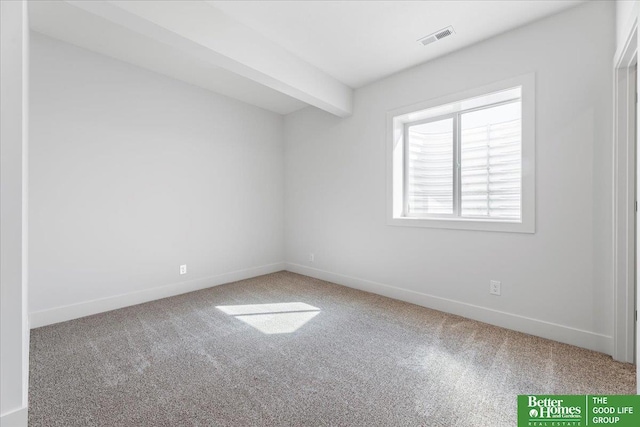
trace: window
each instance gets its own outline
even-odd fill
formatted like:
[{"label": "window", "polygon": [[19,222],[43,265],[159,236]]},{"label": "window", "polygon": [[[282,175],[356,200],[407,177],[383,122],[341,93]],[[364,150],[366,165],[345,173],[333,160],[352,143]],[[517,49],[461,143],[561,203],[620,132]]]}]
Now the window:
[{"label": "window", "polygon": [[431,101],[419,106],[410,107],[389,113],[389,189],[389,224],[402,225],[501,231],[534,232],[534,130],[533,76],[526,76],[465,93]]}]

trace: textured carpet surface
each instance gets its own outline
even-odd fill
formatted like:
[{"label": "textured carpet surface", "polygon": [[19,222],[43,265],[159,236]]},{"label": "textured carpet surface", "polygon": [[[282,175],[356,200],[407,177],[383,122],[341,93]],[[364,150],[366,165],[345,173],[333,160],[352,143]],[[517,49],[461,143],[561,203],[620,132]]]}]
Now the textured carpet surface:
[{"label": "textured carpet surface", "polygon": [[325,426],[516,426],[516,394],[632,394],[635,389],[635,367],[615,362],[606,355],[504,329],[287,272],[281,272],[33,330],[31,334],[29,426]]}]

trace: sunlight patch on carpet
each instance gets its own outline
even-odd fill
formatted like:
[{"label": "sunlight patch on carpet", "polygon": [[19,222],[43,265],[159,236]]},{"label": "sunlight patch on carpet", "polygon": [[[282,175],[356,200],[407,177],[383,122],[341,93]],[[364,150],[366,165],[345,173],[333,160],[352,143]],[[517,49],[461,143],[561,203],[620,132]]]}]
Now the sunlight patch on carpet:
[{"label": "sunlight patch on carpet", "polygon": [[291,302],[289,303],[253,304],[239,305],[219,306],[215,307],[227,314],[232,316],[265,334],[285,334],[295,332],[318,314],[320,313],[320,309],[311,305],[300,302]]}]

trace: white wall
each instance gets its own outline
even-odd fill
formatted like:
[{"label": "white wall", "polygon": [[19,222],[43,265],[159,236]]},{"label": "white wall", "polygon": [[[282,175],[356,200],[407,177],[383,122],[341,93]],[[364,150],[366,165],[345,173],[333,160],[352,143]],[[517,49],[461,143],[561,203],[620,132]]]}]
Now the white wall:
[{"label": "white wall", "polygon": [[[343,120],[309,107],[285,118],[285,238],[288,269],[427,305],[508,327],[611,353],[612,317],[612,64],[615,45],[614,3],[592,2],[545,19],[366,86],[355,91],[354,115]],[[388,226],[385,217],[385,113],[389,110],[532,72],[536,72],[537,222],[535,235]],[[502,297],[488,295],[489,279],[502,280]],[[309,263],[309,253],[315,253],[315,263]]]},{"label": "white wall", "polygon": [[616,19],[615,23],[616,29],[616,47],[620,48],[625,42],[629,33],[629,29],[633,20],[637,14],[638,3],[637,0],[616,0]]},{"label": "white wall", "polygon": [[28,56],[29,38],[26,2],[9,2],[1,1],[0,6],[0,157],[1,161],[0,172],[0,332],[0,426],[5,427],[27,426],[29,328],[27,313],[27,203],[28,187],[27,183],[28,115]]},{"label": "white wall", "polygon": [[[30,191],[31,320],[32,327],[283,268],[283,120],[281,116],[32,32]],[[179,264],[188,264],[188,275],[179,276]]]}]

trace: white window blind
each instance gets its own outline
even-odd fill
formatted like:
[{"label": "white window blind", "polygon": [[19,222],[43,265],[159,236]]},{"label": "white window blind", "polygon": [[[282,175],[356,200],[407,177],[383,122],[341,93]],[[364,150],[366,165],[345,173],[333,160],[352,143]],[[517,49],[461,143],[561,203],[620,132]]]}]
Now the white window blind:
[{"label": "white window blind", "polygon": [[461,217],[480,217],[514,219],[520,219],[521,195],[521,138],[520,101],[483,109],[472,112],[461,114]]},{"label": "white window blind", "polygon": [[408,126],[408,136],[407,201],[407,213],[411,215],[453,215],[454,203],[453,197],[454,191],[454,147],[453,118]]},{"label": "white window blind", "polygon": [[408,123],[405,128],[406,147],[405,160],[405,215],[411,217],[452,217],[521,220],[522,176],[522,146],[521,103],[518,98],[504,101],[418,122]]}]

